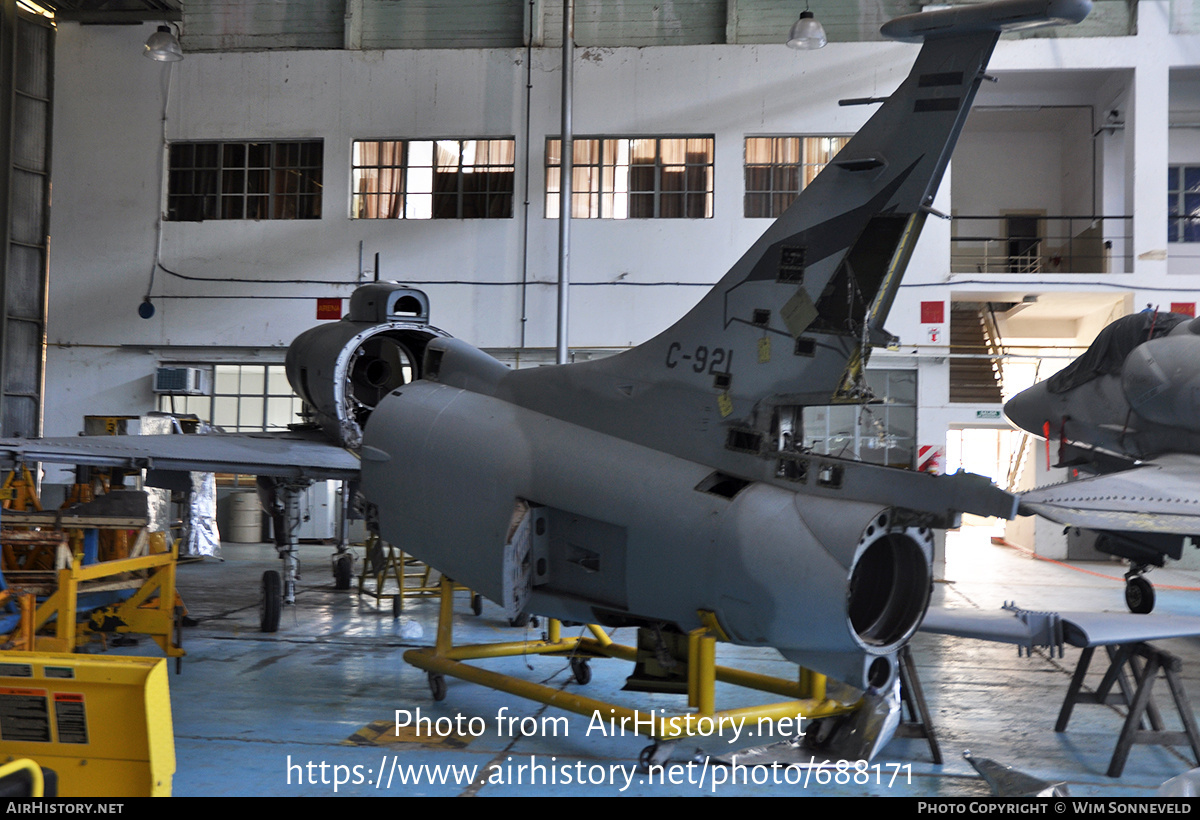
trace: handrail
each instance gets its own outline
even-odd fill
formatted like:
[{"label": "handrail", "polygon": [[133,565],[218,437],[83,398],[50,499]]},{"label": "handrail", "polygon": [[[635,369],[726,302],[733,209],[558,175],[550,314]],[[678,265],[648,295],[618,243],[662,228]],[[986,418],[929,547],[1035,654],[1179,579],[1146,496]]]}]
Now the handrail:
[{"label": "handrail", "polygon": [[992,356],[991,363],[996,373],[998,383],[1003,394],[1004,376],[1003,357],[1006,352],[1003,346],[1001,335],[993,307],[989,301],[981,316],[984,339],[988,352]]},{"label": "handrail", "polygon": [[1037,221],[1037,236],[1009,235],[1007,220],[1021,215],[996,215],[955,215],[951,217],[951,270],[957,272],[1034,274],[1053,273],[1096,273],[1129,272],[1132,264],[1132,216],[1029,215],[1023,218]]}]

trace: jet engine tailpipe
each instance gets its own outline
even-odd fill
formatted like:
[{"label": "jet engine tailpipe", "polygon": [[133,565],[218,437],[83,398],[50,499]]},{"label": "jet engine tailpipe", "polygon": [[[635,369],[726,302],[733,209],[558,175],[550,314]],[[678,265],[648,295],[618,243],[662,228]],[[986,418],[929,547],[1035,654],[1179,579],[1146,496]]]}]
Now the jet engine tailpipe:
[{"label": "jet engine tailpipe", "polygon": [[867,546],[854,567],[849,586],[849,617],[855,633],[862,642],[870,646],[890,647],[911,635],[924,615],[930,592],[929,564],[916,540],[904,531],[890,531],[882,534]]}]

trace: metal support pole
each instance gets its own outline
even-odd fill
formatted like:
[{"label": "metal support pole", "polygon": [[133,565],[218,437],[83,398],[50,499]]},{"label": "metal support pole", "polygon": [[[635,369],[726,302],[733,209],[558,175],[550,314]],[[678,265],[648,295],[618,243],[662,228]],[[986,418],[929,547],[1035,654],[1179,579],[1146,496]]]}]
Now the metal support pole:
[{"label": "metal support pole", "polygon": [[453,605],[454,583],[443,575],[440,583],[439,602],[439,615],[435,646],[435,651],[438,656],[446,656],[453,647]]},{"label": "metal support pole", "polygon": [[695,704],[698,714],[710,716],[715,714],[715,693],[716,671],[715,657],[716,653],[716,640],[711,634],[705,634],[698,637],[697,644],[697,653],[695,657],[689,658],[689,663],[697,665]]},{"label": "metal support pole", "polygon": [[276,543],[284,566],[283,579],[283,602],[289,606],[295,603],[296,583],[299,576],[298,545],[298,534],[301,516],[299,498],[303,486],[287,483],[281,487],[285,530],[285,538],[283,544]]},{"label": "metal support pole", "polygon": [[338,543],[337,550],[338,554],[346,552],[349,548],[350,517],[351,513],[351,481],[343,480],[341,484],[340,505],[340,514],[338,532]]},{"label": "metal support pole", "polygon": [[561,119],[560,195],[557,336],[556,363],[564,364],[568,363],[569,249],[569,234],[572,204],[573,159],[572,108],[573,76],[573,21],[574,7],[573,0],[563,0],[562,86]]}]

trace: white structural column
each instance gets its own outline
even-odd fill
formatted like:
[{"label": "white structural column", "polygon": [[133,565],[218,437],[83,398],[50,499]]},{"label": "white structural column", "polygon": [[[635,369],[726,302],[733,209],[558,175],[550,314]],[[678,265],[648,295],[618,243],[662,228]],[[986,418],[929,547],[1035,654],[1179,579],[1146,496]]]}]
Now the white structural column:
[{"label": "white structural column", "polygon": [[1133,75],[1125,116],[1126,213],[1133,215],[1132,231],[1134,272],[1143,281],[1157,281],[1167,273],[1167,180],[1169,128],[1169,54],[1167,49],[1150,45],[1168,41],[1167,16],[1159,4],[1146,4],[1139,14],[1137,43],[1140,54]]}]

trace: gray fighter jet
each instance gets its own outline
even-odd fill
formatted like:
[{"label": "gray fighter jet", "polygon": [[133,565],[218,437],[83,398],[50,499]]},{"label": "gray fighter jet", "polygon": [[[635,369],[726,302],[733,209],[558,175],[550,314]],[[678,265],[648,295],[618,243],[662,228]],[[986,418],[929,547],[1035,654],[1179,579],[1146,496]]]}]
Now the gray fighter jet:
[{"label": "gray fighter jet", "polygon": [[[287,352],[288,379],[318,420],[319,432],[270,437],[121,441],[0,442],[0,460],[89,461],[171,469],[233,468],[271,478],[283,532],[284,600],[294,588],[290,526],[296,486],[311,478],[357,476],[370,519],[384,538],[505,607],[512,618],[534,612],[567,620],[685,632],[715,623],[733,643],[775,647],[791,660],[862,688],[887,686],[896,676],[895,653],[915,631],[929,602],[933,529],[956,525],[962,512],[1012,517],[1016,499],[975,475],[936,476],[811,454],[801,447],[803,407],[869,400],[862,375],[871,348],[892,339],[882,326],[1001,30],[1081,20],[1091,8],[1089,0],[1003,0],[902,17],[883,27],[885,36],[923,44],[909,76],[817,178],[700,302],[674,326],[634,349],[604,360],[516,371],[428,324],[428,302],[419,291],[379,282],[354,293],[347,319],[302,333]],[[264,577],[264,626],[278,621],[279,577]]]},{"label": "gray fighter jet", "polygon": [[1167,558],[1180,559],[1186,538],[1200,533],[1200,319],[1176,314],[1146,311],[1119,319],[1104,328],[1086,352],[1053,377],[1016,395],[1004,407],[1012,424],[1047,440],[1047,447],[1057,450],[1057,466],[1068,467],[1083,478],[1023,493],[1020,512],[1038,514],[1064,525],[1097,531],[1096,549],[1131,561],[1126,578],[1126,603],[1132,611],[1146,613],[1154,607],[1154,589],[1142,575],[1152,566],[1162,566]]}]

